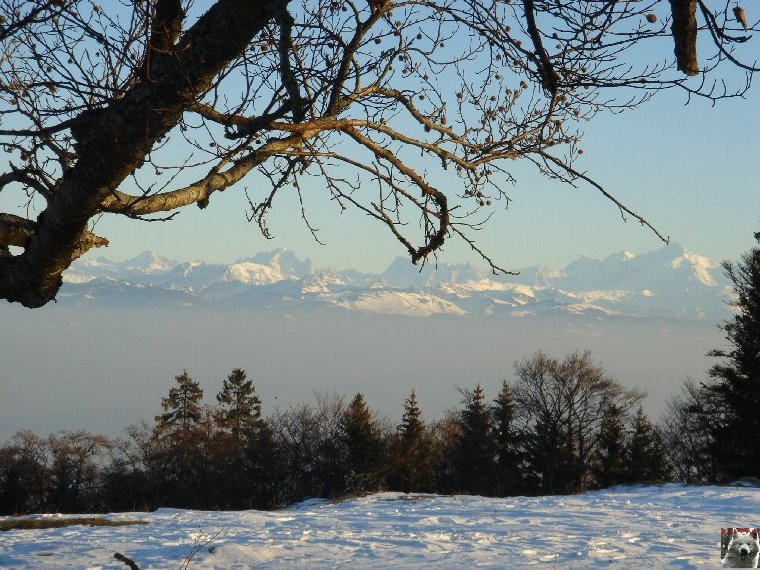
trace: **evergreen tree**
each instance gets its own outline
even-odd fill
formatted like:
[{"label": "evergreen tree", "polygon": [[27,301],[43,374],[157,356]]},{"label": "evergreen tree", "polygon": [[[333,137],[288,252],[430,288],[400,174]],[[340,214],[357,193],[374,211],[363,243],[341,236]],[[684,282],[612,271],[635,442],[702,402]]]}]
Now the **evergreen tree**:
[{"label": "evergreen tree", "polygon": [[403,440],[409,444],[415,444],[421,440],[425,430],[421,417],[421,411],[417,403],[415,391],[412,390],[404,405],[404,412],[399,430]]},{"label": "evergreen tree", "polygon": [[515,425],[515,408],[516,404],[513,392],[509,384],[505,381],[491,409],[494,429],[495,447],[497,457],[495,491],[497,495],[501,496],[518,494],[522,492],[522,484],[520,438]]},{"label": "evergreen tree", "polygon": [[220,405],[214,417],[221,431],[214,447],[218,475],[216,485],[218,489],[220,504],[232,508],[267,508],[277,504],[278,455],[272,429],[262,416],[260,399],[256,394],[253,382],[242,369],[236,368],[223,381],[222,390],[215,396]]},{"label": "evergreen tree", "polygon": [[624,423],[621,410],[616,405],[610,405],[607,413],[600,426],[594,469],[594,473],[597,484],[601,487],[607,487],[625,482],[627,478],[626,461],[626,436]]},{"label": "evergreen tree", "polygon": [[229,431],[236,440],[242,442],[245,438],[254,433],[262,425],[261,408],[261,401],[255,393],[255,388],[252,380],[247,379],[247,373],[243,370],[236,367],[223,382],[222,390],[217,394],[216,398],[220,405],[220,409],[217,415],[217,421],[220,428]]},{"label": "evergreen tree", "polygon": [[[709,375],[714,381],[706,386],[705,396],[718,402],[723,413],[711,419],[712,453],[720,469],[719,479],[733,480],[742,476],[760,476],[760,446],[746,444],[746,434],[759,433],[760,427],[760,318],[760,247],[755,247],[742,256],[738,263],[724,262],[723,267],[733,286],[735,298],[732,304],[736,315],[722,325],[726,339],[732,347],[728,350],[718,349],[711,351],[710,355],[724,360],[710,368]],[[760,244],[760,231],[754,237]]]},{"label": "evergreen tree", "polygon": [[567,434],[556,417],[552,416],[549,410],[540,410],[537,417],[525,434],[526,476],[526,486],[531,493],[543,494],[570,493],[574,491],[569,486],[572,482],[573,475],[571,469],[574,462],[574,452],[572,440]]},{"label": "evergreen tree", "polygon": [[185,370],[182,374],[175,377],[177,386],[171,388],[168,397],[164,397],[161,402],[164,413],[155,417],[156,424],[148,462],[150,476],[156,487],[154,494],[158,503],[163,506],[188,507],[199,507],[203,505],[202,500],[206,491],[203,485],[206,476],[207,458],[201,451],[203,410],[201,406],[203,391]]},{"label": "evergreen tree", "polygon": [[162,398],[161,405],[165,412],[155,417],[158,433],[178,434],[185,443],[192,437],[194,430],[201,418],[202,412],[200,403],[203,396],[203,392],[198,383],[192,380],[185,369],[182,374],[175,377],[178,386],[170,388],[168,397]]},{"label": "evergreen tree", "polygon": [[282,466],[279,450],[272,428],[266,420],[262,419],[258,423],[254,434],[248,438],[245,450],[243,471],[247,487],[244,497],[248,497],[246,508],[271,508],[277,506],[280,500],[279,494]]},{"label": "evergreen tree", "polygon": [[421,411],[417,403],[415,391],[413,389],[404,405],[404,411],[401,423],[398,427],[393,442],[393,456],[391,462],[390,484],[392,488],[406,492],[423,491],[429,490],[432,482],[432,471],[429,438],[421,416]]},{"label": "evergreen tree", "polygon": [[491,419],[482,387],[478,384],[473,391],[465,394],[464,407],[460,413],[461,436],[458,448],[458,460],[457,469],[461,490],[469,493],[487,495],[493,493],[494,472],[496,452],[494,433],[491,424]]},{"label": "evergreen tree", "polygon": [[626,477],[629,482],[661,481],[668,477],[664,439],[662,432],[650,422],[642,407],[639,408],[633,422],[633,429],[626,450]]},{"label": "evergreen tree", "polygon": [[366,490],[379,487],[380,481],[379,467],[382,461],[383,441],[381,432],[371,410],[367,407],[364,397],[361,393],[357,393],[342,415],[338,429],[338,437],[340,445],[345,451],[345,463],[344,470],[347,489],[353,491]]}]

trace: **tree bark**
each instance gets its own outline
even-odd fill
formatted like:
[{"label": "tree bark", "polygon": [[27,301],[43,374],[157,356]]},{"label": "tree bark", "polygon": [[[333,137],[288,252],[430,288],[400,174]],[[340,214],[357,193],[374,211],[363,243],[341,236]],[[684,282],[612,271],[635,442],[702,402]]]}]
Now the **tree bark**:
[{"label": "tree bark", "polygon": [[26,244],[24,253],[18,256],[0,258],[0,296],[32,308],[41,306],[54,299],[62,283],[61,275],[75,257],[87,235],[87,223],[99,210],[101,204],[133,170],[139,167],[157,140],[177,124],[186,109],[208,89],[214,77],[231,61],[238,57],[272,17],[275,10],[284,7],[289,0],[248,1],[244,0],[219,0],[169,49],[154,50],[147,72],[121,99],[97,113],[89,111],[82,115],[82,128],[74,129],[78,144],[79,156],[74,168],[64,175],[60,188],[39,217],[35,231]]},{"label": "tree bark", "polygon": [[671,28],[675,45],[674,51],[676,57],[677,69],[690,76],[698,75],[699,71],[696,43],[697,39],[696,0],[670,0],[672,16],[672,24]]}]

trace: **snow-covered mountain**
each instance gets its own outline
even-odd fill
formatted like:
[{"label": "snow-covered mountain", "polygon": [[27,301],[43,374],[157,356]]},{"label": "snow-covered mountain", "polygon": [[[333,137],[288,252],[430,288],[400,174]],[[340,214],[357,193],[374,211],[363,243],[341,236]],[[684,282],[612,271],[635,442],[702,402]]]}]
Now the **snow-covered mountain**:
[{"label": "snow-covered mountain", "polygon": [[559,311],[574,314],[669,317],[720,320],[727,315],[726,303],[731,291],[719,263],[690,252],[675,243],[640,256],[624,251],[601,260],[582,256],[562,270],[536,266],[521,270],[518,275],[494,275],[485,268],[462,264],[428,264],[421,269],[404,258],[396,258],[382,274],[366,274],[351,270],[316,270],[309,259],[301,260],[291,251],[280,249],[227,264],[204,263],[200,261],[178,262],[167,259],[154,252],[144,252],[130,260],[116,263],[103,257],[76,261],[64,276],[65,284],[59,299],[68,303],[94,303],[107,300],[108,304],[155,303],[183,305],[220,304],[240,308],[335,309],[377,314],[397,314],[415,316],[480,314],[521,316]]}]

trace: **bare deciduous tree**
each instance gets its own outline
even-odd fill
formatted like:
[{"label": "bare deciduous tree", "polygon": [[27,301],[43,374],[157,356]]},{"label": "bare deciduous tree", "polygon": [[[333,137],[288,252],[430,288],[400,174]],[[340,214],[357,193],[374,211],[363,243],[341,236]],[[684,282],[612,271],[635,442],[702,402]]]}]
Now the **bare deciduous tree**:
[{"label": "bare deciduous tree", "polygon": [[528,449],[539,475],[541,488],[548,492],[577,492],[586,489],[592,459],[597,451],[603,424],[613,408],[625,419],[646,395],[640,390],[626,387],[607,375],[601,365],[594,363],[589,351],[569,353],[561,362],[540,351],[528,358],[515,363],[516,380],[512,386],[517,409],[516,420],[528,442]]},{"label": "bare deciduous tree", "polygon": [[[641,224],[650,225],[572,165],[578,154],[579,125],[605,110],[617,111],[637,106],[662,89],[675,88],[712,99],[743,95],[756,68],[742,61],[740,51],[760,24],[738,21],[726,0],[709,7],[700,0],[571,2],[563,0],[369,0],[204,0],[161,0],[108,2],[104,7],[93,0],[0,0],[0,142],[9,162],[0,177],[3,201],[25,213],[0,213],[0,297],[38,308],[56,297],[64,270],[88,249],[108,244],[94,229],[101,215],[165,221],[187,206],[207,207],[214,194],[245,182],[251,187],[249,217],[268,236],[266,219],[279,193],[296,192],[303,205],[303,191],[314,177],[341,209],[355,208],[388,227],[415,262],[423,262],[452,235],[463,239],[497,271],[497,265],[473,242],[472,231],[486,221],[497,200],[507,201],[512,159],[529,160],[548,177],[589,183]],[[720,74],[724,62],[743,68],[747,79],[731,91]],[[695,52],[698,33],[711,51],[699,67]],[[666,60],[675,39],[677,63]],[[303,220],[316,235],[304,204]],[[648,61],[648,44],[661,56]]]}]

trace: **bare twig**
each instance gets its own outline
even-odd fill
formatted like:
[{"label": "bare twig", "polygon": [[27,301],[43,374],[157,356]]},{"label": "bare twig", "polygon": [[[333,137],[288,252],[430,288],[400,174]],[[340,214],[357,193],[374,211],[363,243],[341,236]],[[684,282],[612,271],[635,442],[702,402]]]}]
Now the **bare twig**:
[{"label": "bare twig", "polygon": [[140,567],[130,558],[118,552],[114,553],[114,558],[119,561],[124,563],[126,565],[132,570],[140,570]]}]

